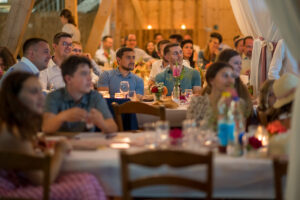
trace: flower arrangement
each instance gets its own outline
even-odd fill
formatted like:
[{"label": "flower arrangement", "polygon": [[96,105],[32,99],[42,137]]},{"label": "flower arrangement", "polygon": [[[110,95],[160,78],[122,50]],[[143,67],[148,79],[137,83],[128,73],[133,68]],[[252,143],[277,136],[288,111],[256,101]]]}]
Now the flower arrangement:
[{"label": "flower arrangement", "polygon": [[183,79],[184,75],[184,68],[180,69],[182,68],[178,65],[177,61],[175,65],[173,68],[173,73],[174,83],[175,81],[174,85],[176,86],[180,86],[180,81]]},{"label": "flower arrangement", "polygon": [[143,79],[144,79],[149,76],[150,72],[150,71],[147,66],[145,62],[142,59],[138,61],[135,64],[135,66],[132,72],[137,75]]},{"label": "flower arrangement", "polygon": [[159,82],[161,83],[157,83],[151,87],[150,92],[151,90],[151,93],[155,95],[155,99],[156,101],[160,101],[160,99],[162,95],[166,95],[168,92],[167,88],[164,86],[163,82]]},{"label": "flower arrangement", "polygon": [[252,148],[256,150],[262,147],[262,143],[259,139],[254,136],[250,137],[248,140],[248,144],[247,149],[249,150],[253,149]]},{"label": "flower arrangement", "polygon": [[169,136],[171,145],[180,145],[182,142],[183,134],[181,130],[177,128],[178,129],[174,129],[170,131]]},{"label": "flower arrangement", "polygon": [[278,120],[276,120],[272,122],[267,125],[267,129],[271,137],[272,136],[276,134],[280,134],[285,133],[287,132],[287,128]]}]

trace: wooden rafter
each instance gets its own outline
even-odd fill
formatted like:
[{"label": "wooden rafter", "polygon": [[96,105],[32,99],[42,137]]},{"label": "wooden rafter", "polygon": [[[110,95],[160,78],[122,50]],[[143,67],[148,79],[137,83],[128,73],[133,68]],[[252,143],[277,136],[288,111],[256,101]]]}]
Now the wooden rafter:
[{"label": "wooden rafter", "polygon": [[11,7],[0,39],[0,46],[6,46],[13,54],[16,57],[19,51],[25,31],[26,31],[29,20],[35,0],[14,0],[12,1],[11,2]]},{"label": "wooden rafter", "polygon": [[141,7],[139,0],[131,0],[133,6],[137,16],[137,18],[141,26],[141,27],[145,29],[147,27],[146,22],[145,14],[144,13]]},{"label": "wooden rafter", "polygon": [[65,0],[65,8],[70,10],[72,13],[73,14],[76,25],[79,27],[78,24],[78,16],[77,5],[78,3],[77,2],[79,1],[75,0]]},{"label": "wooden rafter", "polygon": [[89,35],[85,49],[85,51],[91,53],[91,55],[94,55],[95,51],[96,51],[99,43],[100,43],[101,39],[101,35],[104,29],[106,22],[108,18],[111,13],[113,5],[115,0],[102,0],[100,5],[99,6],[97,13],[95,17],[91,31]]}]

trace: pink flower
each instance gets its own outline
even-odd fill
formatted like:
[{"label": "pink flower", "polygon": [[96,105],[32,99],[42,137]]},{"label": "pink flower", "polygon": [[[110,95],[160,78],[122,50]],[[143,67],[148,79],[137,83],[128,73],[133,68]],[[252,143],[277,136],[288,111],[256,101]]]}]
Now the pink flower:
[{"label": "pink flower", "polygon": [[178,129],[172,129],[169,134],[170,137],[174,139],[182,138],[183,136],[182,131],[181,130],[177,128]]},{"label": "pink flower", "polygon": [[173,76],[175,77],[179,77],[181,72],[181,71],[180,67],[176,66],[174,66],[173,69]]}]

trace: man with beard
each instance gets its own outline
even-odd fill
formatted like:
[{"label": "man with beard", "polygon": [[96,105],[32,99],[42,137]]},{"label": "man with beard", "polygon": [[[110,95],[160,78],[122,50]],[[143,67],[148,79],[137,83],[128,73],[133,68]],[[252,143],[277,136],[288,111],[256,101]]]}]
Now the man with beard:
[{"label": "man with beard", "polygon": [[70,34],[63,32],[59,32],[54,36],[52,45],[54,50],[54,56],[50,60],[48,64],[48,68],[45,70],[41,71],[39,78],[43,89],[46,90],[58,89],[64,87],[65,85],[61,72],[61,68],[60,67],[63,61],[70,55],[72,48],[72,37]]},{"label": "man with beard", "polygon": [[133,49],[124,47],[119,49],[116,54],[118,64],[118,68],[112,70],[106,71],[105,71],[100,75],[99,82],[99,86],[98,90],[101,91],[109,91],[109,92],[112,98],[116,93],[120,92],[120,82],[123,81],[128,81],[130,87],[130,91],[135,91],[137,95],[137,98],[141,99],[144,93],[144,83],[142,79],[131,72],[134,68],[135,60],[135,54]]}]

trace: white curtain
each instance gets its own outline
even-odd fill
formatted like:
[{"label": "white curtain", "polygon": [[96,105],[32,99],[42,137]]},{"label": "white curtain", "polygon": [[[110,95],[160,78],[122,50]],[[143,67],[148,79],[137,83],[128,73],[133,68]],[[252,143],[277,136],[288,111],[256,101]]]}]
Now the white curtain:
[{"label": "white curtain", "polygon": [[250,35],[255,38],[254,42],[254,46],[252,54],[251,67],[250,84],[253,85],[254,91],[255,96],[259,90],[260,86],[260,57],[261,49],[265,46],[267,46],[266,61],[268,67],[270,63],[272,57],[271,53],[274,47],[271,42],[277,42],[281,37],[281,36],[277,27],[273,21],[264,0],[230,0],[233,12],[236,20],[242,33],[245,35]]},{"label": "white curtain", "polygon": [[[300,59],[300,42],[299,38],[300,32],[300,0],[266,0],[267,5],[274,20],[277,24],[291,52],[298,62],[299,65]],[[298,200],[300,196],[300,192],[299,188],[300,184],[300,158],[299,153],[300,131],[300,125],[299,121],[300,115],[300,83],[298,86],[294,103],[292,118],[290,148],[289,162],[287,184],[286,195],[285,199],[292,200]]]}]

